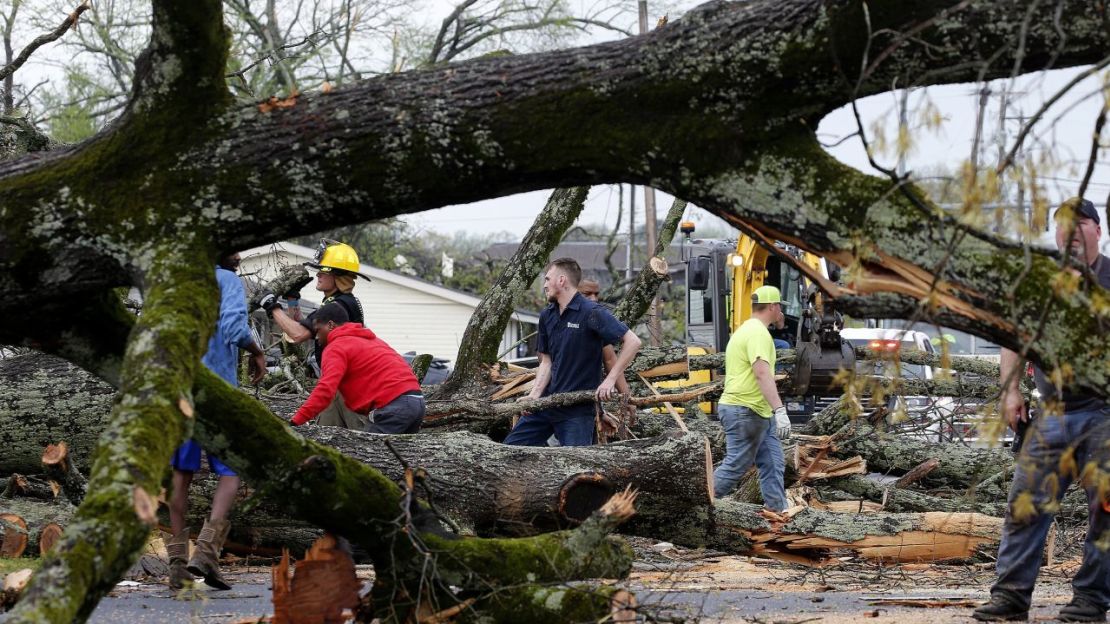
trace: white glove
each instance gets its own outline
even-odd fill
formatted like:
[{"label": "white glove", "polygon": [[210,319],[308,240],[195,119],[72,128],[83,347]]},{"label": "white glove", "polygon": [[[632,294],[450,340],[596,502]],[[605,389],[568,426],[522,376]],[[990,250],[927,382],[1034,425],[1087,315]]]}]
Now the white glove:
[{"label": "white glove", "polygon": [[789,439],[791,430],[791,424],[785,405],[778,408],[774,409],[773,415],[774,415],[776,431],[778,437],[781,441],[785,441]]}]

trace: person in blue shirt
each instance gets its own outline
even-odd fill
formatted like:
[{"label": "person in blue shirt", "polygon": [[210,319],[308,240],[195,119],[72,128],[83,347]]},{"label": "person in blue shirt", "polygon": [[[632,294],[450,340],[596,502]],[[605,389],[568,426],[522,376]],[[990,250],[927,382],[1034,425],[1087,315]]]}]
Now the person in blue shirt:
[{"label": "person in blue shirt", "polygon": [[[231,589],[219,573],[218,558],[230,526],[227,518],[240,484],[240,478],[216,457],[208,456],[210,470],[219,476],[210,514],[198,536],[193,557],[187,561],[190,529],[186,524],[188,505],[188,490],[194,474],[200,468],[201,446],[190,438],[179,447],[172,458],[173,476],[170,504],[170,517],[173,536],[166,544],[170,562],[169,587],[180,590],[195,575],[204,577],[206,584],[218,589]],[[252,384],[259,383],[267,370],[264,351],[255,342],[248,324],[248,307],[245,289],[236,273],[240,262],[239,253],[232,253],[221,257],[215,271],[220,293],[220,304],[217,324],[202,361],[205,366],[233,386],[237,386],[239,349],[247,350],[251,355],[249,370]]]},{"label": "person in blue shirt", "polygon": [[[573,258],[561,258],[551,262],[545,270],[543,281],[544,292],[550,303],[540,314],[537,349],[540,360],[532,390],[525,398],[534,399],[554,394],[594,389],[599,402],[617,396],[616,385],[642,344],[640,339],[604,307],[583,297],[578,291],[582,270]],[[562,446],[585,446],[594,443],[595,421],[595,406],[591,403],[551,408],[522,416],[504,442],[511,445],[543,446],[553,433]],[[605,345],[618,343],[622,347],[615,361],[602,380],[602,352]]]}]

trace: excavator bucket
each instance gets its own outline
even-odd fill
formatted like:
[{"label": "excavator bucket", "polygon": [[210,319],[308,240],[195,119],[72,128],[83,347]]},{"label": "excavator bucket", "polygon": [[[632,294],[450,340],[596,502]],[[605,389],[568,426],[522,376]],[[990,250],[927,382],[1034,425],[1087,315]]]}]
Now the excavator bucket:
[{"label": "excavator bucket", "polygon": [[796,346],[796,356],[794,364],[792,394],[799,396],[810,394],[834,394],[840,392],[833,382],[841,370],[855,370],[855,355],[853,347],[845,341],[840,340],[832,345],[824,345],[813,342],[798,342]]}]

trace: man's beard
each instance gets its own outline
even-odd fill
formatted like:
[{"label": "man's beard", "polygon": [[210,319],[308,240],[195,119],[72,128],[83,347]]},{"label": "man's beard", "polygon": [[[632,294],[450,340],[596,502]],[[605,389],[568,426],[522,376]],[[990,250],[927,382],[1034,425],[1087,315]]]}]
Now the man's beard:
[{"label": "man's beard", "polygon": [[547,299],[549,303],[557,303],[558,301],[558,293],[554,293],[547,296]]}]

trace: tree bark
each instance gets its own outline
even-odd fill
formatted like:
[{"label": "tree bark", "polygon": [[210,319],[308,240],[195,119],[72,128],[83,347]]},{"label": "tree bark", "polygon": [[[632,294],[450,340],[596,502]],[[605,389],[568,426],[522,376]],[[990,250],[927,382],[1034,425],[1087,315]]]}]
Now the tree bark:
[{"label": "tree bark", "polygon": [[[996,475],[1012,473],[1014,463],[1013,453],[1006,449],[977,449],[955,444],[934,444],[906,436],[879,433],[869,424],[856,419],[835,435],[839,455],[861,455],[865,457],[871,470],[891,474],[904,474],[931,457],[939,462],[937,468],[922,478],[921,485],[928,487],[948,487],[960,491],[978,490],[976,496],[986,500],[1005,500],[1007,479],[993,480]],[[988,484],[980,483],[990,479]]]},{"label": "tree bark", "polygon": [[632,440],[600,446],[559,448],[506,446],[469,433],[424,434],[417,436],[380,436],[331,427],[312,427],[302,432],[308,437],[378,469],[393,480],[401,480],[404,470],[389,445],[412,466],[427,470],[433,503],[461,525],[481,535],[527,535],[574,526],[600,506],[614,493],[630,486],[640,492],[636,515],[623,526],[621,531],[692,545],[705,544],[710,498],[709,472],[711,465],[707,440],[699,435]]},{"label": "tree bark", "polygon": [[34,474],[42,471],[42,450],[48,445],[64,440],[69,444],[70,456],[80,470],[88,470],[92,452],[115,397],[115,389],[63,359],[31,355],[0,359],[0,430],[0,444],[5,449],[0,455],[0,473]]}]

